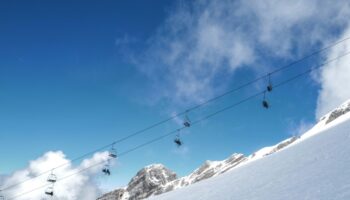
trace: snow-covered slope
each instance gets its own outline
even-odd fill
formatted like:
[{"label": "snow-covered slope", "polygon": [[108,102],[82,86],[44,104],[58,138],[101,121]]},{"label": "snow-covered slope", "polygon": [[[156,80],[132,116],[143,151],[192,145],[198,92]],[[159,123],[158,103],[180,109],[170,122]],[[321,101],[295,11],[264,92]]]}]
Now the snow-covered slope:
[{"label": "snow-covered slope", "polygon": [[[282,199],[299,200],[307,199],[318,200],[345,200],[350,199],[350,101],[346,101],[343,105],[324,116],[314,127],[299,138],[290,138],[277,145],[263,149],[246,158],[235,167],[223,174],[171,192],[149,198],[155,200],[174,200],[180,197],[184,200],[205,200],[209,199],[232,200],[266,200],[278,200]],[[219,163],[211,163],[212,168]],[[278,151],[283,147],[284,151]]]},{"label": "snow-covered slope", "polygon": [[271,154],[280,150],[295,141],[297,138],[293,137],[273,146],[264,148],[248,157],[246,157],[242,154],[235,153],[228,158],[222,161],[207,161],[201,166],[189,175],[177,179],[176,174],[160,164],[156,164],[148,166],[140,170],[132,179],[126,187],[117,189],[111,192],[105,194],[97,200],[118,200],[141,199],[171,191],[177,189],[182,188],[206,179],[217,176],[228,171],[241,164],[250,162]]},{"label": "snow-covered slope", "polygon": [[[336,126],[344,120],[344,116],[348,116],[350,112],[350,100],[349,100],[320,119],[318,123],[311,129],[299,137],[291,137],[275,145],[261,149],[247,157],[242,154],[235,153],[228,158],[222,161],[207,161],[193,172],[187,176],[179,178],[177,178],[175,173],[166,168],[162,165],[158,164],[147,166],[139,171],[126,187],[117,189],[102,196],[99,200],[118,200],[141,199],[175,190],[178,189],[189,186],[195,183],[218,176],[222,174],[233,170],[233,171],[246,165],[253,165],[251,163],[266,157],[269,157],[278,152],[303,142],[309,138],[324,132],[329,129]],[[299,155],[302,157],[305,155]]]}]

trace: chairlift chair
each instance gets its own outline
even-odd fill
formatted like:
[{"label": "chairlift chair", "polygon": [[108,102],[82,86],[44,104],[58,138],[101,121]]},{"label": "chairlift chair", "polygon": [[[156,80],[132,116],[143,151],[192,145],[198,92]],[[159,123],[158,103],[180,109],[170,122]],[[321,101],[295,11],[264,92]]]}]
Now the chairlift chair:
[{"label": "chairlift chair", "polygon": [[267,91],[270,92],[272,91],[273,87],[271,83],[269,83],[269,85],[267,87]]},{"label": "chairlift chair", "polygon": [[45,191],[45,194],[51,196],[55,195],[54,194],[54,191],[52,186],[48,187]]},{"label": "chairlift chair", "polygon": [[185,127],[190,127],[191,126],[190,122],[186,121],[183,123]]},{"label": "chairlift chair", "polygon": [[265,100],[263,100],[262,103],[263,107],[267,109],[270,107],[269,103]]},{"label": "chairlift chair", "polygon": [[57,178],[55,174],[54,175],[52,171],[51,174],[48,176],[47,181],[51,183],[55,183],[57,180]]},{"label": "chairlift chair", "polygon": [[178,132],[174,140],[174,142],[178,147],[182,146],[183,143],[181,139],[180,138],[180,130],[179,129],[177,130]]},{"label": "chairlift chair", "polygon": [[180,138],[178,137],[177,136],[174,140],[174,142],[178,147],[182,146],[183,143],[182,142]]},{"label": "chairlift chair", "polygon": [[109,152],[109,157],[113,158],[117,158],[117,154],[115,149],[113,147]]},{"label": "chairlift chair", "polygon": [[110,160],[109,158],[106,162],[106,163],[103,168],[102,171],[104,174],[109,176],[110,174],[111,176],[110,165]]},{"label": "chairlift chair", "polygon": [[117,158],[117,153],[115,147],[114,149],[114,144],[113,142],[112,147],[109,151],[109,157],[113,158]]},{"label": "chairlift chair", "polygon": [[273,88],[271,81],[271,76],[270,78],[271,74],[268,75],[269,79],[267,89],[268,92],[270,92],[274,89]]},{"label": "chairlift chair", "polygon": [[185,127],[190,127],[191,126],[191,122],[189,118],[187,113],[189,112],[187,110],[186,113],[185,118],[183,124]]},{"label": "chairlift chair", "polygon": [[270,106],[267,100],[266,99],[266,95],[265,97],[266,92],[265,90],[263,98],[262,105],[264,108],[268,109]]},{"label": "chairlift chair", "polygon": [[106,175],[110,176],[111,174],[110,169],[109,171],[109,167],[105,166],[102,170],[102,172]]}]

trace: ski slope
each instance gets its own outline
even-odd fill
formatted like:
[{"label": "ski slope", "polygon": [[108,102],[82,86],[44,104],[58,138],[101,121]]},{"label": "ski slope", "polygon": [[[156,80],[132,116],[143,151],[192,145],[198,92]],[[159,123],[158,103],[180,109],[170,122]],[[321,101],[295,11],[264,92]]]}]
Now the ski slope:
[{"label": "ski slope", "polygon": [[151,200],[261,200],[346,200],[350,199],[350,111],[327,125],[321,122],[308,132],[303,135],[298,142],[296,142],[281,151],[237,167],[230,171],[220,175],[171,192],[149,198]]}]

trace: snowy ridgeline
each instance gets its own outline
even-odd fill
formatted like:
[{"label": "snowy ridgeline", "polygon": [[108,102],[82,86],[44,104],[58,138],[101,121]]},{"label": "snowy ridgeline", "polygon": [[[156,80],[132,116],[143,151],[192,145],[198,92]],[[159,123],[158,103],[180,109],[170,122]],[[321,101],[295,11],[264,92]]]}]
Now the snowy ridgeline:
[{"label": "snowy ridgeline", "polygon": [[[343,105],[324,116],[320,120],[314,127],[300,137],[293,137],[285,140],[273,146],[264,148],[247,157],[242,154],[234,154],[227,159],[222,161],[207,161],[200,167],[188,176],[177,178],[175,173],[166,168],[160,164],[151,165],[146,167],[139,171],[135,177],[131,180],[127,187],[118,189],[102,196],[99,200],[118,200],[141,199],[157,195],[154,199],[179,199],[180,194],[182,199],[283,199],[322,199],[318,196],[330,191],[325,187],[345,187],[343,191],[350,190],[350,181],[346,182],[336,180],[340,174],[336,174],[333,179],[329,179],[326,168],[316,168],[325,164],[329,164],[329,170],[336,162],[339,167],[350,168],[349,161],[342,166],[342,160],[332,160],[337,151],[331,151],[333,147],[336,147],[338,142],[350,142],[349,133],[345,132],[346,128],[341,129],[342,126],[349,128],[350,120],[347,121],[350,115],[350,101],[346,101]],[[322,183],[321,179],[328,182],[323,185],[318,186],[314,184],[315,188],[305,185],[313,182]],[[333,195],[323,199],[343,199],[339,192],[339,198]],[[350,151],[346,147],[342,147],[342,151],[349,157]],[[334,131],[338,134],[343,131],[345,139],[336,137]],[[323,143],[314,141],[327,136],[334,140],[322,139]],[[294,192],[298,192],[300,196],[293,196]],[[338,168],[328,172],[334,173]],[[344,120],[344,124],[337,125]],[[346,189],[344,184],[349,183]],[[276,153],[283,149],[286,149],[277,154]],[[292,185],[293,181],[298,185]],[[298,191],[292,188],[300,188]],[[342,196],[349,196],[349,193]],[[330,142],[334,142],[331,146]],[[174,190],[174,192],[166,193]],[[310,166],[310,173],[308,170]],[[160,195],[164,193],[168,194]]]},{"label": "snowy ridgeline", "polygon": [[[287,148],[279,152],[234,169],[222,175],[208,179],[184,188],[150,198],[150,200],[177,200],[180,196],[182,200],[211,200],[215,199],[222,200],[282,200],[310,200],[346,200],[350,199],[350,112],[343,112],[337,109],[337,113],[344,113],[329,121],[329,116],[337,116],[331,113],[321,120],[316,126]],[[350,108],[349,101],[345,109]]]}]

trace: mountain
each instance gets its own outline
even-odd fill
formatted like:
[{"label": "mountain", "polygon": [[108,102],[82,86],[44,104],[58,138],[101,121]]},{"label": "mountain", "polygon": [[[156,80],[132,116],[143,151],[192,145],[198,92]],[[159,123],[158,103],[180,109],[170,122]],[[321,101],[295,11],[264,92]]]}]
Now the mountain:
[{"label": "mountain", "polygon": [[[191,200],[195,199],[208,200],[216,199],[225,200],[239,199],[250,200],[293,200],[297,199],[304,200],[341,200],[350,199],[350,101],[346,101],[343,105],[324,116],[320,120],[314,127],[289,144],[292,140],[287,141],[276,146],[260,150],[256,156],[266,155],[254,160],[254,155],[248,157],[246,161],[240,164],[224,174],[220,175],[174,191],[151,197],[150,200],[172,200],[179,199],[180,195],[182,200]],[[281,152],[277,147],[287,145]]]},{"label": "mountain", "polygon": [[287,147],[298,145],[326,129],[335,125],[338,119],[345,116],[349,116],[350,112],[350,100],[349,100],[331,112],[322,117],[315,126],[303,135],[289,138],[273,146],[263,148],[256,152],[246,157],[242,154],[235,153],[228,158],[222,161],[207,161],[201,166],[185,177],[177,178],[176,174],[162,165],[158,164],[148,166],[139,171],[136,175],[125,188],[121,188],[106,194],[99,198],[98,200],[124,200],[141,199],[157,195],[189,186],[195,183],[200,182],[206,179],[211,179],[224,173],[231,173],[235,169],[246,168],[242,166],[249,166],[256,161],[267,159],[269,157],[283,149],[289,149]]},{"label": "mountain", "polygon": [[97,200],[129,200],[143,199],[148,197],[153,194],[159,194],[159,189],[163,187],[167,183],[172,181],[176,179],[177,177],[176,173],[173,172],[160,164],[154,164],[145,167],[138,172],[132,179],[129,183],[127,187],[118,189],[112,192],[105,194]]}]

